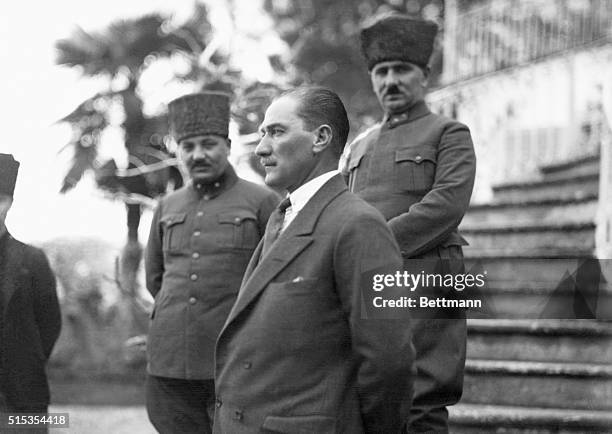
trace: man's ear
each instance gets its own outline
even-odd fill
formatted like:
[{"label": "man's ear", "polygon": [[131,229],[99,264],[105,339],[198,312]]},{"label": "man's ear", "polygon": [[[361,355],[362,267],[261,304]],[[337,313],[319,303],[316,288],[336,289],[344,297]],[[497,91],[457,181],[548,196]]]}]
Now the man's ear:
[{"label": "man's ear", "polygon": [[315,129],[315,140],[313,144],[313,153],[316,154],[321,152],[325,150],[330,145],[332,141],[333,133],[331,128],[328,124],[324,124]]},{"label": "man's ear", "polygon": [[422,86],[426,88],[428,86],[431,70],[429,66],[430,65],[428,65],[423,68],[422,67],[423,74],[423,78],[421,82]]}]

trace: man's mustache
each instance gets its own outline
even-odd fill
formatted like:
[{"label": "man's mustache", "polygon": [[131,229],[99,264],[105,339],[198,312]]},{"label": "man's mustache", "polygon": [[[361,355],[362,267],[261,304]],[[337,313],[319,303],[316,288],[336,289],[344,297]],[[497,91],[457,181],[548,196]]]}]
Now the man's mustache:
[{"label": "man's mustache", "polygon": [[396,85],[391,85],[387,87],[384,92],[384,95],[390,95],[399,94],[401,93],[399,87]]},{"label": "man's mustache", "polygon": [[195,162],[189,165],[190,170],[191,169],[202,168],[207,168],[211,166],[209,163],[200,161],[199,162]]}]

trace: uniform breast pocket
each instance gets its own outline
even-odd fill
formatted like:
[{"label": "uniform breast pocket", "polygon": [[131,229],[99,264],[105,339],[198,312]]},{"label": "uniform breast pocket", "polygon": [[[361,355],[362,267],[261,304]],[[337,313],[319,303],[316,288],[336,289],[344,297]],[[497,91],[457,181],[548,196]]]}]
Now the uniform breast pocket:
[{"label": "uniform breast pocket", "polygon": [[435,149],[429,148],[416,148],[412,149],[405,149],[396,151],[395,156],[395,186],[398,191],[422,192],[426,192],[432,189],[435,176],[436,164],[436,154]]},{"label": "uniform breast pocket", "polygon": [[243,249],[254,249],[259,241],[260,237],[257,223],[257,219],[254,213],[246,211],[232,211],[234,212],[223,213],[218,215],[219,230],[218,237],[218,244],[223,247],[227,247]]},{"label": "uniform breast pocket", "polygon": [[163,250],[169,252],[176,252],[180,251],[185,242],[186,230],[186,224],[185,226],[186,217],[186,213],[177,213],[175,214],[168,214],[163,216],[161,220],[163,231]]}]

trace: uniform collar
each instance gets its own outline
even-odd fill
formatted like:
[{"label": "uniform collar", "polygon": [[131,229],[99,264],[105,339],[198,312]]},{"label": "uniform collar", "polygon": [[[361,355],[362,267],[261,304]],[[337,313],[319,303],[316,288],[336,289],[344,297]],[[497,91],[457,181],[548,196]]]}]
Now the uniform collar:
[{"label": "uniform collar", "polygon": [[200,198],[204,197],[207,199],[212,199],[233,186],[237,182],[238,178],[232,166],[228,163],[225,171],[218,179],[210,183],[199,183],[197,184],[190,180],[190,187]]},{"label": "uniform collar", "polygon": [[396,114],[385,114],[383,121],[383,125],[386,125],[390,129],[406,123],[410,122],[427,115],[431,113],[424,101],[419,101],[406,111],[402,113]]}]

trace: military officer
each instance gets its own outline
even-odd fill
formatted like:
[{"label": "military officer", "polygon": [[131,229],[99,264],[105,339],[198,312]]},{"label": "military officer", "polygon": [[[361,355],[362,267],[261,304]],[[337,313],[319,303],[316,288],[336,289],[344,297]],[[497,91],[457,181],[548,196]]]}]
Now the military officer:
[{"label": "military officer", "polygon": [[[462,246],[468,244],[457,230],[470,201],[475,175],[475,156],[469,129],[461,123],[430,112],[424,100],[429,72],[428,62],[432,52],[437,29],[434,23],[396,14],[378,18],[361,30],[361,45],[370,75],[372,87],[384,111],[383,121],[357,137],[345,151],[343,169],[349,180],[350,189],[378,209],[385,217],[401,248],[405,269],[418,274],[424,267],[426,272],[455,273],[464,271]],[[448,416],[446,407],[456,403],[461,397],[465,359],[466,329],[465,312],[459,311],[449,315],[440,312],[438,319],[420,319],[413,322],[414,343],[417,354],[417,374],[414,400],[408,427],[409,432],[446,432]]]},{"label": "military officer", "polygon": [[171,133],[178,144],[178,157],[191,179],[187,185],[161,199],[153,217],[145,258],[147,288],[155,299],[148,341],[147,411],[153,424],[161,433],[211,432],[214,397],[214,347],[217,336],[234,302],[247,264],[264,231],[270,214],[278,202],[276,194],[266,188],[239,178],[228,161],[230,142],[228,138],[229,98],[223,93],[208,92],[186,95],[169,103],[169,117]]},{"label": "military officer", "polygon": [[[45,366],[60,332],[61,326],[61,315],[56,290],[56,280],[45,255],[41,250],[15,240],[6,229],[5,220],[13,199],[13,194],[19,166],[12,155],[0,154],[0,413],[46,413],[49,402],[49,389],[45,370]],[[42,428],[31,432],[47,432],[46,428]]]}]

